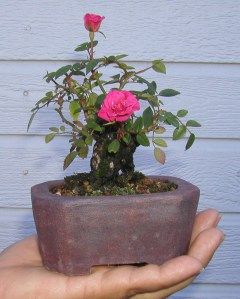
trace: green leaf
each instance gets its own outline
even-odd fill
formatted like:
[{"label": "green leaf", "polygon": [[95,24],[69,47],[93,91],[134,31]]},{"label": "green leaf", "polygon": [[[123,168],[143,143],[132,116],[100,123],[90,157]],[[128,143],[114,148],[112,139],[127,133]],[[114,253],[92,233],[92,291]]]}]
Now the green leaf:
[{"label": "green leaf", "polygon": [[195,140],[195,135],[192,133],[191,133],[188,139],[185,149],[188,150],[193,144]]},{"label": "green leaf", "polygon": [[[75,51],[79,52],[81,51],[85,51],[90,48],[91,48],[91,43],[87,42],[84,43],[80,45],[75,48]],[[98,43],[98,41],[94,41],[93,43],[93,47],[95,47]]]},{"label": "green leaf", "polygon": [[33,112],[29,120],[27,128],[27,132],[28,132],[34,118],[36,114],[36,111],[34,114]]},{"label": "green leaf", "polygon": [[181,93],[177,91],[172,89],[166,89],[162,90],[159,94],[160,96],[167,97],[172,97],[180,94]]},{"label": "green leaf", "polygon": [[159,126],[158,128],[153,131],[157,134],[162,134],[167,130],[163,127]]},{"label": "green leaf", "polygon": [[132,130],[133,126],[133,121],[130,119],[128,120],[124,123],[125,130],[127,131]]},{"label": "green leaf", "polygon": [[86,66],[86,74],[87,74],[95,68],[100,61],[99,59],[92,59],[94,60],[90,60]]},{"label": "green leaf", "polygon": [[55,76],[55,72],[51,72],[49,73],[48,71],[47,73],[43,78],[43,79],[50,78],[54,78]]},{"label": "green leaf", "polygon": [[77,100],[70,102],[69,106],[69,110],[71,115],[73,119],[73,120],[77,120],[79,116],[80,113],[79,110],[81,108],[80,104],[78,100]]},{"label": "green leaf", "polygon": [[59,132],[59,129],[56,127],[50,127],[49,130],[57,133]]},{"label": "green leaf", "polygon": [[96,108],[100,108],[101,105],[103,101],[106,96],[105,94],[100,94],[97,99],[95,104]]},{"label": "green leaf", "polygon": [[82,158],[83,159],[87,157],[88,155],[88,151],[89,149],[87,145],[83,146],[77,150],[78,154],[78,156]]},{"label": "green leaf", "polygon": [[179,127],[179,122],[176,116],[170,112],[166,112],[165,116],[166,118],[167,123],[176,127]]},{"label": "green leaf", "polygon": [[76,76],[85,76],[85,73],[83,71],[77,70],[76,71],[72,71],[72,74]]},{"label": "green leaf", "polygon": [[128,56],[127,54],[119,54],[121,55],[117,55],[115,56],[116,60],[119,60],[124,58]]},{"label": "green leaf", "polygon": [[43,104],[49,101],[49,100],[46,96],[42,98],[38,101],[37,101],[35,105],[38,106],[39,104]]},{"label": "green leaf", "polygon": [[177,113],[177,116],[180,117],[185,117],[188,113],[188,111],[184,109],[181,109],[183,110],[179,110]]},{"label": "green leaf", "polygon": [[116,140],[114,140],[109,144],[108,148],[108,152],[111,153],[117,153],[120,147],[120,143],[119,141],[115,139]]},{"label": "green leaf", "polygon": [[45,136],[45,142],[48,143],[53,140],[56,135],[55,133],[51,133]]},{"label": "green leaf", "polygon": [[46,93],[46,97],[50,99],[51,98],[53,97],[53,92],[51,91]]},{"label": "green leaf", "polygon": [[56,73],[54,72],[49,72],[51,73],[46,73],[48,74],[44,76],[43,79],[46,79],[47,84],[48,83],[54,78]]},{"label": "green leaf", "polygon": [[92,145],[93,141],[93,137],[90,135],[88,135],[85,140],[85,143],[88,145]]},{"label": "green leaf", "polygon": [[143,121],[142,117],[138,117],[134,123],[132,127],[135,132],[137,133],[141,131],[143,127]]},{"label": "green leaf", "polygon": [[153,142],[157,145],[161,147],[167,147],[167,145],[166,141],[162,139],[157,137],[158,138],[154,138]]},{"label": "green leaf", "polygon": [[95,106],[96,102],[98,98],[98,95],[95,93],[91,93],[89,96],[88,101],[88,105],[91,106]]},{"label": "green leaf", "polygon": [[147,85],[147,86],[152,83],[149,82],[149,81],[142,77],[137,75],[135,75],[136,81],[137,82],[141,84],[143,84],[143,83]]},{"label": "green leaf", "polygon": [[94,121],[93,119],[89,119],[87,122],[87,127],[94,130],[95,131],[102,132],[102,130],[103,130],[101,126]]},{"label": "green leaf", "polygon": [[104,82],[104,85],[110,84],[113,84],[119,82],[120,76],[122,75],[118,74],[116,75],[109,77],[113,79],[109,81],[108,80],[105,84]]},{"label": "green leaf", "polygon": [[76,71],[81,70],[86,66],[82,63],[75,63],[74,65],[73,63],[72,70]]},{"label": "green leaf", "polygon": [[86,90],[88,94],[88,90],[89,92],[91,90],[91,86],[89,81],[85,80],[82,84],[83,91],[86,92]]},{"label": "green leaf", "polygon": [[74,141],[74,143],[79,150],[81,147],[87,146],[86,145],[83,139],[78,139]]},{"label": "green leaf", "polygon": [[201,127],[201,124],[194,120],[189,120],[188,122],[187,120],[186,126],[193,127]]},{"label": "green leaf", "polygon": [[83,70],[85,67],[85,61],[84,63],[82,62],[80,63],[75,63],[72,67],[72,74],[74,75],[78,75],[85,76],[85,74]]},{"label": "green leaf", "polygon": [[75,49],[75,51],[79,52],[80,51],[84,51],[88,49],[88,44],[90,43],[86,42],[82,44],[77,46]]},{"label": "green leaf", "polygon": [[174,130],[173,135],[173,140],[178,140],[182,138],[183,138],[186,133],[186,126],[182,125],[179,126],[179,127]]},{"label": "green leaf", "polygon": [[149,107],[144,110],[142,118],[143,118],[143,123],[145,128],[149,128],[153,123],[153,112],[151,108]]},{"label": "green leaf", "polygon": [[137,135],[136,138],[138,143],[143,146],[150,146],[150,143],[148,138],[145,133],[141,133]]},{"label": "green leaf", "polygon": [[70,69],[71,71],[72,66],[71,65],[68,65],[64,66],[59,69],[55,72],[55,79],[57,79],[63,75],[65,75]]},{"label": "green leaf", "polygon": [[113,55],[106,57],[108,63],[112,63],[116,61],[116,57]]},{"label": "green leaf", "polygon": [[75,89],[75,91],[77,95],[79,98],[83,97],[85,91],[84,90],[82,86],[77,86]]},{"label": "green leaf", "polygon": [[165,164],[166,159],[166,155],[165,155],[164,151],[163,151],[159,148],[155,147],[154,152],[155,159],[160,163],[163,164]]},{"label": "green leaf", "polygon": [[119,74],[111,76],[111,78],[115,80],[119,80],[121,75],[122,74]]},{"label": "green leaf", "polygon": [[65,126],[61,125],[63,126],[60,126],[60,130],[63,132],[65,132]]},{"label": "green leaf", "polygon": [[152,66],[153,70],[155,70],[157,72],[166,74],[166,68],[163,62],[161,61],[163,60],[154,60]]},{"label": "green leaf", "polygon": [[126,82],[131,78],[133,77],[135,73],[131,71],[129,72],[125,72],[122,76],[120,80],[120,81],[124,82],[122,81],[126,81]]},{"label": "green leaf", "polygon": [[116,63],[119,64],[115,67],[120,68],[126,71],[127,70],[131,70],[135,69],[135,67],[128,65],[125,63],[119,61],[119,62]]},{"label": "green leaf", "polygon": [[148,93],[137,93],[135,92],[139,99],[146,100],[152,105],[154,106],[158,106],[159,104],[159,100],[157,96],[152,95]]},{"label": "green leaf", "polygon": [[64,161],[63,168],[63,170],[66,170],[69,165],[71,164],[78,154],[76,151],[73,151],[69,153],[66,157]]},{"label": "green leaf", "polygon": [[127,133],[123,136],[122,140],[128,145],[130,143],[131,139],[131,135],[128,133]]},{"label": "green leaf", "polygon": [[152,81],[148,86],[148,90],[149,94],[154,95],[155,95],[157,89],[157,85],[155,81]]}]

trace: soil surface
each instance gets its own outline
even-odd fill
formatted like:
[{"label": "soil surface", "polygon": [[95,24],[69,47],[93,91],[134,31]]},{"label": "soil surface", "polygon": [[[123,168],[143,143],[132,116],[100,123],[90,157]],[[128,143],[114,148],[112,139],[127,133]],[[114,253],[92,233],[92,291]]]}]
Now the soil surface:
[{"label": "soil surface", "polygon": [[117,195],[145,194],[173,191],[177,189],[177,185],[174,183],[167,180],[154,180],[147,177],[143,174],[139,172],[135,172],[130,175],[120,175],[113,181],[110,180],[103,185],[98,184],[97,180],[93,177],[91,173],[79,173],[65,178],[65,182],[63,185],[55,187],[50,190],[53,194],[67,196],[98,196],[102,195],[106,196]]}]

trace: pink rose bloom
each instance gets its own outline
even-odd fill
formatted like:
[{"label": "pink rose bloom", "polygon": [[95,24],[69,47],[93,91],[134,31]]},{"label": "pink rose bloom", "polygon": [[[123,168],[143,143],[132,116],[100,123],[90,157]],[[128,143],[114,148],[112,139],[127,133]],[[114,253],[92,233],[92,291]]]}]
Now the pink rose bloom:
[{"label": "pink rose bloom", "polygon": [[103,16],[92,14],[87,13],[84,17],[84,23],[85,27],[88,31],[95,32],[99,31],[100,26],[102,21],[105,17]]},{"label": "pink rose bloom", "polygon": [[140,108],[139,102],[137,99],[135,95],[128,91],[120,90],[113,90],[108,93],[105,98],[98,113],[98,117],[99,117],[109,122],[115,121],[119,122],[123,122],[129,119],[134,112],[141,109]]}]

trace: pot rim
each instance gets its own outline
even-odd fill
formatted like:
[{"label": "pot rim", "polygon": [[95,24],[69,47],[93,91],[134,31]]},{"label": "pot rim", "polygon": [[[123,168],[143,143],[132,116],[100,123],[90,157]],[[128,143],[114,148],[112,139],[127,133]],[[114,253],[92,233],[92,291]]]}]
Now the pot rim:
[{"label": "pot rim", "polygon": [[[97,196],[62,196],[51,193],[49,189],[55,186],[62,184],[65,180],[56,180],[48,181],[32,186],[31,191],[32,198],[36,197],[42,200],[46,200],[57,201],[63,204],[72,204],[81,202],[81,204],[110,204],[114,203],[119,204],[129,203],[129,201],[133,202],[152,201],[156,200],[157,202],[160,198],[163,200],[169,200],[171,201],[178,198],[190,193],[200,193],[199,188],[192,184],[182,179],[176,177],[155,175],[150,175],[146,176],[153,179],[168,180],[178,185],[177,189],[172,191],[144,194],[121,195]],[[120,200],[124,197],[124,200]]]}]

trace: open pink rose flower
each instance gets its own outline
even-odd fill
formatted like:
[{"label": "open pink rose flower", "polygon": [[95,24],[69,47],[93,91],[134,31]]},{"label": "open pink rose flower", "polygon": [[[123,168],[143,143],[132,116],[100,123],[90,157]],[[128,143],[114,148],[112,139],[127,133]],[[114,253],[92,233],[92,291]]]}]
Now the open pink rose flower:
[{"label": "open pink rose flower", "polygon": [[105,98],[98,113],[98,115],[100,118],[105,120],[109,122],[115,121],[119,122],[123,122],[129,119],[134,112],[140,110],[140,106],[138,100],[134,94],[128,91],[120,90],[113,90],[108,93]]},{"label": "open pink rose flower", "polygon": [[84,17],[84,23],[85,27],[88,31],[95,32],[99,31],[101,24],[102,20],[106,17],[100,15],[92,14],[87,13]]}]

